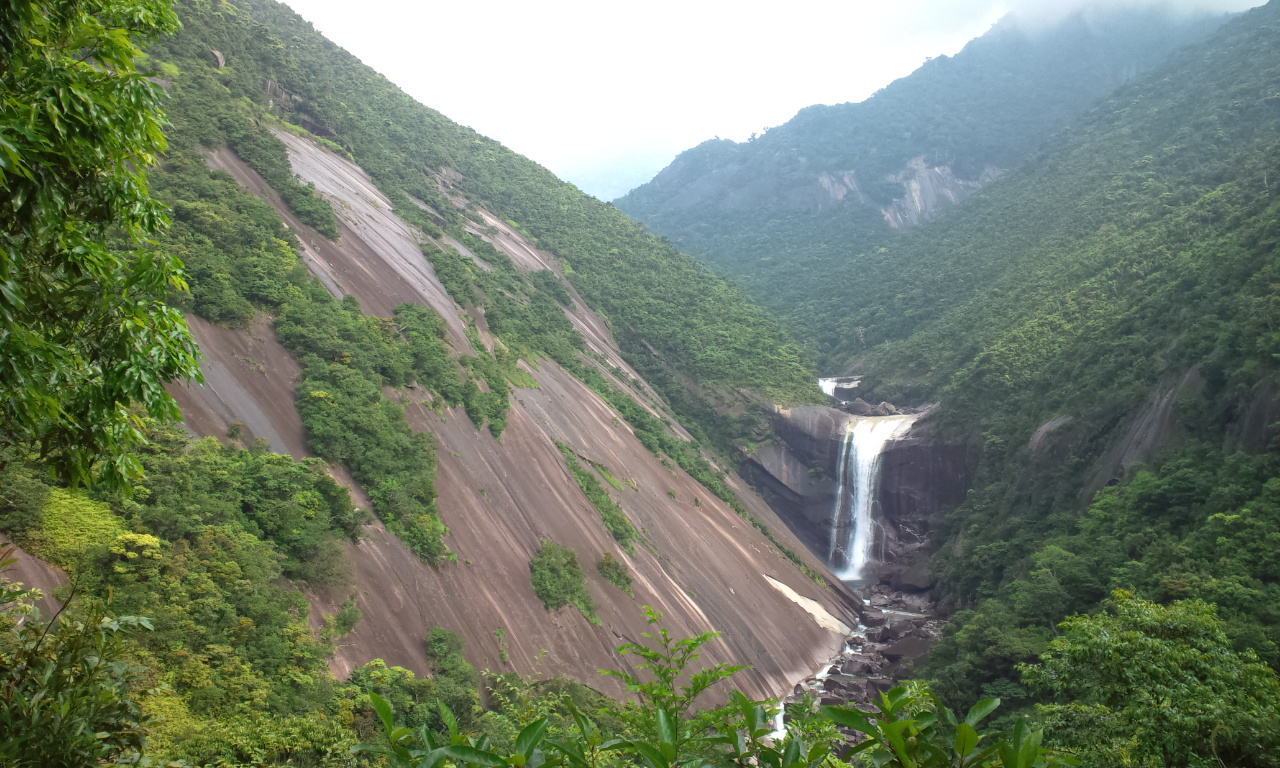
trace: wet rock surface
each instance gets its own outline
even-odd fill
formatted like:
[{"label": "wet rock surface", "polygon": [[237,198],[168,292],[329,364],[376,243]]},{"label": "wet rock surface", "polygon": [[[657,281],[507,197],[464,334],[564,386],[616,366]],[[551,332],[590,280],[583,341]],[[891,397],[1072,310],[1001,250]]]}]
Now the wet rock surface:
[{"label": "wet rock surface", "polygon": [[901,593],[881,584],[858,589],[865,602],[862,623],[849,637],[842,651],[819,670],[793,687],[791,694],[783,700],[784,705],[799,702],[808,697],[819,705],[867,705],[881,692],[894,687],[901,680],[911,678],[941,632],[942,621],[932,614],[926,596],[916,593]]}]

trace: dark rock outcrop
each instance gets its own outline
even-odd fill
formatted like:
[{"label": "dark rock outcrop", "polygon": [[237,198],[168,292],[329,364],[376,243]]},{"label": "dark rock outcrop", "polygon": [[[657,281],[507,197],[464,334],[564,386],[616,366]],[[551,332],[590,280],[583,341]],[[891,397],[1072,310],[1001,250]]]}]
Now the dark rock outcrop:
[{"label": "dark rock outcrop", "polygon": [[963,502],[976,470],[977,454],[966,445],[940,441],[927,416],[919,420],[904,438],[889,445],[883,454],[879,487],[879,500],[884,540],[876,549],[884,553],[879,575],[881,582],[903,591],[923,591],[933,586],[928,564],[930,535],[941,515]]},{"label": "dark rock outcrop", "polygon": [[[902,592],[924,592],[933,585],[928,565],[928,537],[940,515],[963,501],[976,467],[976,454],[965,445],[939,441],[927,415],[918,420],[906,436],[887,445],[882,459],[878,495],[881,532],[875,550],[883,560],[877,572],[878,580]],[[847,423],[859,417],[831,407],[803,406],[776,412],[772,424],[776,440],[744,456],[741,472],[762,495],[797,536],[815,555],[825,558],[830,551],[833,532],[831,514],[837,488],[838,464]],[[858,398],[843,405],[849,410],[866,410],[869,416],[901,412],[889,402],[873,406]]]},{"label": "dark rock outcrop", "polygon": [[826,558],[831,535],[830,512],[836,488],[835,479],[844,427],[852,417],[841,410],[824,406],[800,406],[776,412],[772,424],[776,440],[744,456],[740,472],[778,514],[797,537],[820,558]]}]

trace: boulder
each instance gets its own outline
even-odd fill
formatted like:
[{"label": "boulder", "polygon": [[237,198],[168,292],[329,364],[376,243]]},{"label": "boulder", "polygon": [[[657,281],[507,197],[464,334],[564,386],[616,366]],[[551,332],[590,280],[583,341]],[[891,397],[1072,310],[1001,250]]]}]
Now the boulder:
[{"label": "boulder", "polygon": [[887,617],[885,614],[878,612],[873,613],[868,611],[861,618],[862,623],[866,628],[871,628],[883,626],[887,621]]},{"label": "boulder", "polygon": [[902,637],[906,634],[910,632],[911,626],[896,617],[880,628],[877,642],[882,643],[889,643]]},{"label": "boulder", "polygon": [[862,681],[850,675],[842,674],[837,674],[829,677],[824,683],[824,689],[830,692],[834,692],[856,690],[860,685]]},{"label": "boulder", "polygon": [[892,689],[897,684],[892,679],[884,678],[875,678],[867,681],[871,689],[877,692],[886,692]]},{"label": "boulder", "polygon": [[890,583],[893,588],[906,592],[921,592],[930,589],[932,585],[932,578],[927,558],[921,557],[915,562],[905,568],[897,569],[891,577]]},{"label": "boulder", "polygon": [[845,662],[841,665],[840,670],[843,675],[861,675],[863,676],[871,674],[874,669],[873,663],[866,659],[852,659]]},{"label": "boulder", "polygon": [[876,407],[871,405],[861,398],[856,398],[844,404],[845,410],[857,416],[866,416],[875,415]]},{"label": "boulder", "polygon": [[912,637],[907,637],[894,642],[883,650],[882,655],[893,664],[903,660],[913,660],[924,656],[930,649],[932,643],[928,638]]}]

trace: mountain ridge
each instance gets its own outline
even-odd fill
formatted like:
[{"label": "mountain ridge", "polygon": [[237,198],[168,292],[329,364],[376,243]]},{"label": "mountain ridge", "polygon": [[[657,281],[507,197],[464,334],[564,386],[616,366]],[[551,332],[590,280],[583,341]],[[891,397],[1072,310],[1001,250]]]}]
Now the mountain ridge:
[{"label": "mountain ridge", "polygon": [[[614,201],[619,208],[742,285],[783,317],[790,317],[812,284],[779,294],[774,287],[818,271],[810,261],[836,249],[874,247],[892,229],[914,226],[933,218],[1018,163],[1050,135],[1126,79],[1154,65],[1177,48],[1210,33],[1225,17],[1179,17],[1154,7],[1144,10],[1078,12],[1052,28],[1029,30],[1009,16],[953,57],[938,57],[859,103],[808,106],[786,123],[747,143],[713,139],[685,152],[647,184]],[[794,326],[811,332],[813,317],[804,317]]]}]

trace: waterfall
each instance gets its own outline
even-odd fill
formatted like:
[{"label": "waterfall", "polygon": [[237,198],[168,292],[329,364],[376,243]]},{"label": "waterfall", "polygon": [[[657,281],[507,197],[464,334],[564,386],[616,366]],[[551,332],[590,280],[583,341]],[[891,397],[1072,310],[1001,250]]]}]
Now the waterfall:
[{"label": "waterfall", "polygon": [[828,561],[835,575],[845,581],[862,580],[867,563],[871,562],[877,522],[873,515],[878,486],[880,463],[884,448],[889,442],[905,433],[916,419],[918,415],[898,415],[885,417],[862,418],[855,421],[847,428],[839,453],[837,487],[831,518],[832,530]]},{"label": "waterfall", "polygon": [[852,389],[857,387],[860,381],[860,377],[840,377],[818,378],[818,384],[822,392],[829,397],[835,398],[835,388],[840,387]]}]

